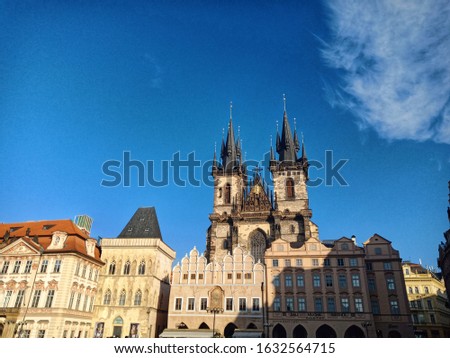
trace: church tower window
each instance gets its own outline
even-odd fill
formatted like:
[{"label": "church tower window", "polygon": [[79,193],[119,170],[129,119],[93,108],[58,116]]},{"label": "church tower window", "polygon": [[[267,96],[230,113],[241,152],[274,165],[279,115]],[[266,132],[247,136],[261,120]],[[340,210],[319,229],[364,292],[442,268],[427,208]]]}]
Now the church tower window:
[{"label": "church tower window", "polygon": [[286,196],[288,199],[292,199],[295,198],[294,184],[294,180],[292,178],[288,178],[286,181]]},{"label": "church tower window", "polygon": [[225,186],[224,203],[226,204],[230,204],[231,202],[231,188],[230,184],[226,184]]}]

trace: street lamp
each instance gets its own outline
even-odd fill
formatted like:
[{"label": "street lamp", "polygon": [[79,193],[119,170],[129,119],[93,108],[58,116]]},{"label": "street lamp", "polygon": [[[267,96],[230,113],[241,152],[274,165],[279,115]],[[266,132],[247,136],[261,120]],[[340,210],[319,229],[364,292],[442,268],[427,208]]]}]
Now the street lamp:
[{"label": "street lamp", "polygon": [[217,336],[215,330],[215,318],[217,313],[222,313],[223,311],[223,309],[218,307],[208,307],[206,308],[207,312],[213,313],[213,333],[212,338],[218,337]]}]

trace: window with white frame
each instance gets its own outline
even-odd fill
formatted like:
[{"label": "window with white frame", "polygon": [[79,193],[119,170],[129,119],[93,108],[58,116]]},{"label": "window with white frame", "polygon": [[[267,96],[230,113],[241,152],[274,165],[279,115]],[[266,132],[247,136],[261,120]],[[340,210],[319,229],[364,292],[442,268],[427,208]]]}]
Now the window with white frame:
[{"label": "window with white frame", "polygon": [[258,298],[253,298],[252,301],[252,311],[260,311],[260,299]]},{"label": "window with white frame", "polygon": [[363,306],[363,301],[361,297],[355,297],[354,300],[355,307],[355,311],[360,313],[364,311]]},{"label": "window with white frame", "polygon": [[298,297],[297,301],[298,305],[298,310],[299,312],[303,312],[306,311],[306,298],[304,297]]},{"label": "window with white frame", "polygon": [[31,271],[32,264],[32,260],[27,260],[24,271],[24,273],[30,273]]},{"label": "window with white frame", "polygon": [[247,310],[247,305],[246,298],[239,298],[239,311],[244,312]]},{"label": "window with white frame", "polygon": [[25,291],[26,290],[19,290],[17,295],[15,305],[14,307],[19,308],[21,307],[23,302]]},{"label": "window with white frame", "polygon": [[22,261],[19,260],[15,261],[15,264],[13,269],[13,273],[19,273],[20,268],[21,264],[21,262]]},{"label": "window with white frame", "polygon": [[45,305],[46,308],[51,308],[52,306],[53,301],[55,293],[55,291],[53,288],[52,290],[48,290],[47,297]]},{"label": "window with white frame", "polygon": [[73,291],[72,290],[71,295],[69,301],[68,308],[71,309],[72,309],[73,304],[75,295],[75,292]]},{"label": "window with white frame", "polygon": [[296,279],[297,283],[297,287],[303,287],[305,286],[304,275],[302,274],[297,274]]},{"label": "window with white frame", "polygon": [[347,297],[341,297],[341,311],[345,313],[350,311],[350,307],[349,300]]},{"label": "window with white frame", "polygon": [[359,288],[361,286],[360,281],[360,275],[358,274],[352,274],[352,286],[356,288]]},{"label": "window with white frame", "polygon": [[293,297],[286,297],[286,311],[290,311],[290,312],[294,311],[294,301]]},{"label": "window with white frame", "polygon": [[280,297],[276,296],[278,297],[275,297],[273,304],[273,310],[276,311],[281,311],[281,301]]},{"label": "window with white frame", "polygon": [[41,268],[40,269],[40,273],[45,273],[47,270],[48,265],[48,261],[49,260],[46,259],[42,260]]},{"label": "window with white frame", "polygon": [[38,307],[40,299],[41,294],[41,290],[35,290],[32,301],[31,307],[35,308]]},{"label": "window with white frame", "polygon": [[303,266],[303,262],[302,259],[296,259],[296,267],[301,267]]},{"label": "window with white frame", "polygon": [[290,274],[286,274],[285,277],[285,287],[288,288],[292,287],[293,285],[292,279],[292,275]]},{"label": "window with white frame", "polygon": [[61,261],[62,260],[59,259],[55,260],[54,271],[53,269],[54,273],[59,273],[60,271],[61,265]]},{"label": "window with white frame", "polygon": [[188,299],[187,310],[189,311],[193,311],[195,308],[195,298],[191,297],[189,298]]},{"label": "window with white frame", "polygon": [[9,261],[5,261],[3,264],[1,273],[3,274],[7,274],[10,262]]},{"label": "window with white frame", "polygon": [[182,298],[178,297],[179,298],[175,298],[175,311],[181,311],[182,309]]},{"label": "window with white frame", "polygon": [[227,299],[226,297],[226,311],[233,311],[233,299],[232,297],[228,297]]},{"label": "window with white frame", "polygon": [[7,290],[9,291],[6,291],[3,304],[2,308],[3,307],[8,307],[12,294],[13,291],[11,290]]},{"label": "window with white frame", "polygon": [[202,297],[200,300],[200,310],[205,311],[206,311],[208,302],[208,299],[206,297]]}]

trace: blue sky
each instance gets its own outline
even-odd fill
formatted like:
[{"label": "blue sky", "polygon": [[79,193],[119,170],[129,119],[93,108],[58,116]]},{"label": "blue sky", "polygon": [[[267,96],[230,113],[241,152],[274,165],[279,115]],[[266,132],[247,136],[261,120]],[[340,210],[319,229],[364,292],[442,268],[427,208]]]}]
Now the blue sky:
[{"label": "blue sky", "polygon": [[[2,1],[0,5],[0,157],[1,222],[72,218],[78,214],[89,214],[94,220],[92,236],[116,237],[139,206],[156,206],[164,240],[177,251],[178,260],[195,245],[203,251],[214,192],[206,185],[180,187],[172,181],[165,187],[138,186],[136,171],[132,171],[131,186],[102,187],[101,181],[111,179],[101,171],[104,161],[122,160],[124,151],[130,151],[132,160],[153,160],[156,167],[179,151],[182,160],[192,152],[202,162],[212,159],[215,142],[219,146],[229,118],[229,104],[232,100],[235,130],[239,127],[246,159],[262,160],[276,131],[276,121],[282,121],[283,97],[286,93],[288,118],[304,136],[309,158],[324,162],[325,150],[332,150],[334,160],[349,159],[340,172],[349,185],[317,186],[309,190],[313,219],[319,226],[321,240],[356,235],[359,244],[376,232],[391,241],[404,259],[436,266],[437,248],[448,225],[446,214],[450,160],[450,68],[449,3],[445,1],[372,2],[220,1]],[[323,177],[323,171],[311,170],[312,178]]]}]

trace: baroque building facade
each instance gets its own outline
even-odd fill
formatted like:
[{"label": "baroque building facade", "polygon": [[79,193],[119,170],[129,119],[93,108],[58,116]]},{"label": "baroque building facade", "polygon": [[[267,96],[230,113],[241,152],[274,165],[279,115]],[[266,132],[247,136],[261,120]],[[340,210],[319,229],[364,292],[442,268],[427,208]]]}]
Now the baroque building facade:
[{"label": "baroque building facade", "polygon": [[[0,240],[0,338],[67,338],[71,337],[84,338],[89,336],[92,329],[91,323],[94,300],[97,294],[99,274],[103,264],[100,258],[100,250],[96,240],[89,237],[90,227],[80,227],[70,220],[45,220],[6,224],[0,224],[0,232],[4,233]],[[84,221],[91,222],[86,216]]]},{"label": "baroque building facade", "polygon": [[415,337],[422,338],[450,338],[450,309],[447,303],[446,289],[441,275],[425,268],[421,265],[409,262],[403,262],[403,268],[407,292],[413,323]]},{"label": "baroque building facade", "polygon": [[162,239],[155,208],[150,207],[138,209],[117,238],[105,238],[101,239],[102,259],[105,263],[104,268],[100,271],[99,290],[94,308],[92,337],[100,338],[105,337],[158,337],[167,325],[168,302],[170,291],[170,285],[169,278],[175,253]]},{"label": "baroque building facade", "polygon": [[[318,227],[312,220],[307,188],[309,166],[304,143],[299,141],[296,130],[291,131],[285,105],[281,133],[276,134],[276,154],[271,147],[269,166],[273,184],[271,191],[256,169],[251,179],[241,153],[240,139],[235,139],[232,117],[230,118],[226,140],[222,140],[219,161],[215,152],[211,171],[214,181],[213,211],[209,216],[211,224],[207,231],[205,254],[200,256],[195,249],[174,268],[170,300],[168,329],[162,335],[168,337],[216,336],[235,337],[255,335],[272,337],[412,337],[412,327],[405,289],[399,253],[392,248],[391,242],[376,234],[360,247],[351,239],[344,238],[326,242],[320,241]],[[239,306],[226,311],[227,304],[238,299]],[[207,321],[209,311],[213,313],[213,327]],[[256,302],[260,305],[257,310],[247,302]]]}]

